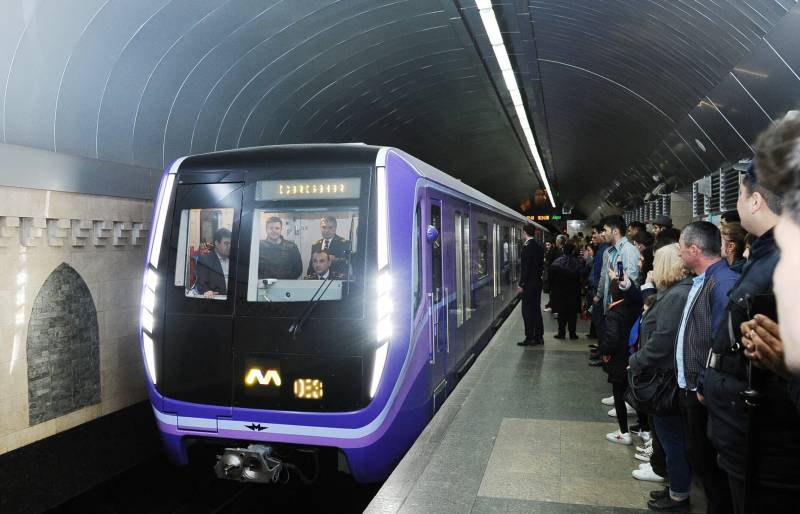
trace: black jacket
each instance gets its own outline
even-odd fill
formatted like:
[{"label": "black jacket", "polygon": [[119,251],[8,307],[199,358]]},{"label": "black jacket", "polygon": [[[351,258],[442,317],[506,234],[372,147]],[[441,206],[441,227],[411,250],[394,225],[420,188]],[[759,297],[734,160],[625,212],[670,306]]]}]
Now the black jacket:
[{"label": "black jacket", "polygon": [[638,303],[625,300],[620,303],[612,305],[607,312],[603,326],[604,332],[599,349],[599,354],[610,356],[610,360],[603,366],[608,376],[608,382],[627,382],[627,369],[629,358],[628,341],[631,328],[641,311],[641,299]]},{"label": "black jacket", "polygon": [[[754,387],[762,393],[763,397],[755,415],[755,447],[758,458],[755,473],[756,481],[767,485],[800,490],[800,417],[786,381],[768,371],[753,367]],[[718,449],[720,466],[731,475],[742,480],[745,473],[748,415],[748,409],[741,398],[741,392],[747,388],[747,382],[741,373],[734,374],[709,368],[706,372],[704,390],[709,416],[711,442]],[[748,319],[746,296],[772,292],[772,274],[780,257],[771,230],[753,242],[749,259],[737,283],[731,290],[726,314],[715,335],[713,350],[732,362],[746,362],[740,350],[734,348],[740,337],[739,325]]]},{"label": "black jacket", "polygon": [[567,314],[580,312],[581,306],[581,296],[580,298],[581,287],[580,276],[586,266],[582,258],[574,256],[568,256],[562,255],[556,259],[550,267],[549,272],[550,287],[551,291],[550,296],[550,302],[553,312]]},{"label": "black jacket", "polygon": [[[328,253],[336,258],[331,267],[335,272],[345,273],[347,264],[345,259],[350,249],[350,242],[346,239],[338,235],[334,235],[329,246],[326,250]],[[312,245],[311,255],[306,272],[308,275],[313,274],[313,265],[312,267],[313,254],[322,248],[323,239],[320,239]]]},{"label": "black jacket", "polygon": [[675,366],[675,343],[682,315],[692,283],[692,278],[687,278],[656,294],[656,300],[644,315],[640,325],[640,343],[639,350],[631,356],[629,364],[633,373],[640,373],[645,371],[668,370],[673,370]]},{"label": "black jacket", "polygon": [[542,245],[534,239],[529,239],[522,244],[521,257],[521,274],[518,286],[524,289],[531,288],[541,288],[542,284],[542,279],[544,255],[544,251]]},{"label": "black jacket", "polygon": [[194,287],[197,292],[202,294],[208,291],[213,291],[221,295],[227,295],[227,287],[223,270],[216,252],[212,250],[209,254],[199,256],[197,260],[196,273],[196,279]]},{"label": "black jacket", "polygon": [[302,266],[301,257],[298,248],[294,243],[281,238],[280,243],[274,244],[266,240],[261,240],[259,244],[259,255],[258,278],[298,279],[302,272]]}]

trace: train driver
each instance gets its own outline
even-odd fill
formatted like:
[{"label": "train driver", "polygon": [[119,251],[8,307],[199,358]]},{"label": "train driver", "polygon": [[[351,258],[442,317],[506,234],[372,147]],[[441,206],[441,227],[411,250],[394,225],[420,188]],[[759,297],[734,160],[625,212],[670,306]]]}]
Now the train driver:
[{"label": "train driver", "polygon": [[302,262],[299,250],[295,243],[288,241],[282,237],[283,222],[280,218],[273,216],[266,221],[266,239],[259,241],[259,255],[258,278],[296,279],[302,274]]},{"label": "train driver", "polygon": [[325,250],[330,257],[331,266],[334,271],[341,273],[345,273],[347,264],[344,258],[350,249],[350,244],[348,240],[336,234],[337,226],[337,221],[335,217],[331,216],[323,216],[320,221],[320,232],[322,237],[312,245],[312,258],[309,262],[307,270],[308,276],[314,272],[313,261],[313,257],[316,252],[320,250]]},{"label": "train driver", "polygon": [[306,279],[321,280],[329,279],[332,280],[344,280],[344,275],[330,269],[332,262],[331,257],[326,250],[317,250],[312,255],[311,263],[312,261],[313,272],[305,276]]},{"label": "train driver", "polygon": [[219,228],[214,233],[213,238],[214,242],[213,251],[205,255],[199,256],[197,260],[195,290],[206,298],[211,298],[227,295],[227,285],[230,267],[229,259],[231,244],[231,231],[225,228]]}]

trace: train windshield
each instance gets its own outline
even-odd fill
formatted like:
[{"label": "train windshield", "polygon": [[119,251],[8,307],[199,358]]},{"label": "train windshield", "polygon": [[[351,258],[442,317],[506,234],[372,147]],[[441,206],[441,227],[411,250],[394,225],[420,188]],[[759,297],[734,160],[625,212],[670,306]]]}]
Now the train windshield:
[{"label": "train windshield", "polygon": [[334,302],[347,299],[360,289],[363,252],[359,258],[359,245],[361,197],[361,177],[348,177],[335,179],[301,180],[263,180],[257,182],[250,213],[252,221],[250,232],[249,263],[247,278],[247,303],[288,304],[299,302]]}]

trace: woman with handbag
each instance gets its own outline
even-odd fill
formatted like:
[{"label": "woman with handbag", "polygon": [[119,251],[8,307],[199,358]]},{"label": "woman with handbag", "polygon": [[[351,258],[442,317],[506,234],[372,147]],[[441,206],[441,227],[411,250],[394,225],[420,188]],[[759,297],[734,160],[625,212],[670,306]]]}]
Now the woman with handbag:
[{"label": "woman with handbag", "polygon": [[653,492],[647,506],[652,510],[661,511],[688,510],[691,481],[691,471],[686,457],[680,418],[677,408],[677,385],[675,375],[675,342],[682,315],[692,283],[691,278],[686,278],[686,271],[676,243],[658,249],[654,258],[653,281],[658,291],[656,300],[643,317],[640,326],[640,349],[629,358],[629,386],[636,405],[654,416],[656,432],[667,457],[667,467],[670,480],[670,490]]}]

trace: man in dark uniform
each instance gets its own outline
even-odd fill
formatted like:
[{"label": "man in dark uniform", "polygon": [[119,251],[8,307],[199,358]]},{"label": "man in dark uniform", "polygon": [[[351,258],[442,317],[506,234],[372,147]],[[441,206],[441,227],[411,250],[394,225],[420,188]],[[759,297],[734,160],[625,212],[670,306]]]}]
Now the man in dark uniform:
[{"label": "man in dark uniform", "polygon": [[[337,221],[335,217],[331,216],[323,216],[320,221],[320,232],[322,237],[312,245],[312,259],[315,252],[321,250],[325,250],[330,257],[331,261],[331,268],[335,271],[341,273],[346,273],[346,254],[350,249],[350,244],[348,240],[336,234],[337,226]],[[313,273],[313,261],[310,259],[307,270],[307,274]]]},{"label": "man in dark uniform", "polygon": [[[715,334],[702,389],[698,389],[698,398],[706,403],[710,420],[709,436],[718,453],[718,463],[728,474],[735,513],[800,512],[800,417],[791,398],[787,379],[767,369],[749,367],[744,350],[750,334],[741,334],[741,325],[755,314],[748,304],[772,292],[774,271],[780,255],[772,233],[781,211],[781,197],[759,183],[760,163],[768,167],[780,156],[787,159],[774,125],[755,143],[755,171],[751,166],[741,182],[737,207],[743,228],[757,237],[750,246],[750,255],[739,279],[730,292],[728,305],[723,322]],[[750,390],[759,394],[748,396],[749,404],[745,402],[744,392]]]},{"label": "man in dark uniform", "polygon": [[199,256],[197,260],[196,277],[194,288],[197,292],[207,298],[227,295],[227,280],[230,268],[229,259],[231,243],[231,231],[225,228],[219,228],[213,234],[214,246],[213,251],[205,255]]},{"label": "man in dark uniform", "polygon": [[292,242],[285,240],[282,236],[282,220],[277,217],[271,217],[266,221],[267,238],[259,242],[259,257],[258,278],[298,279],[302,272],[302,263],[300,253],[296,245]]},{"label": "man in dark uniform", "polygon": [[524,240],[521,253],[521,275],[517,290],[522,296],[522,311],[525,328],[525,339],[517,344],[521,346],[530,346],[543,344],[543,322],[541,309],[542,280],[544,253],[542,245],[534,239],[535,229],[533,225],[528,224],[523,227],[523,236]]},{"label": "man in dark uniform", "polygon": [[305,279],[318,280],[324,280],[328,279],[333,280],[344,280],[344,275],[330,269],[331,265],[331,258],[326,250],[317,250],[312,255],[312,260],[313,272],[306,275]]}]

